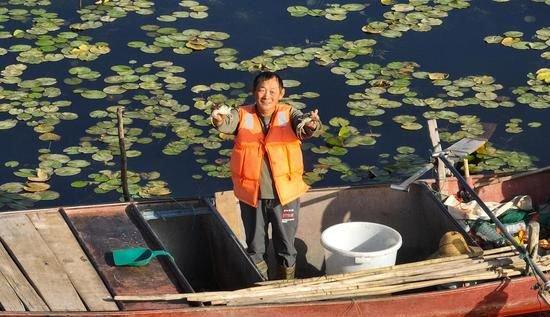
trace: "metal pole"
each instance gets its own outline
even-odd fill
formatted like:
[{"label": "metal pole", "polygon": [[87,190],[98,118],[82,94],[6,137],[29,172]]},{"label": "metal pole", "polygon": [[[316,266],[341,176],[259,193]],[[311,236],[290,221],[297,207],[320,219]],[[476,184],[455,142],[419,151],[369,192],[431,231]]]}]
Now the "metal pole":
[{"label": "metal pole", "polygon": [[122,106],[117,108],[118,129],[118,133],[119,145],[121,157],[121,179],[123,194],[124,199],[126,202],[131,201],[128,188],[127,173],[127,158],[126,153],[124,136],[123,117],[123,110]]},{"label": "metal pole", "polygon": [[482,209],[497,226],[505,237],[516,249],[528,264],[532,267],[534,272],[544,283],[543,288],[544,290],[550,285],[549,281],[540,269],[529,256],[526,249],[515,240],[508,232],[504,226],[485,204],[469,185],[460,173],[446,157],[444,152],[441,152],[435,156],[439,158],[452,173],[463,187],[466,192],[477,202]]}]

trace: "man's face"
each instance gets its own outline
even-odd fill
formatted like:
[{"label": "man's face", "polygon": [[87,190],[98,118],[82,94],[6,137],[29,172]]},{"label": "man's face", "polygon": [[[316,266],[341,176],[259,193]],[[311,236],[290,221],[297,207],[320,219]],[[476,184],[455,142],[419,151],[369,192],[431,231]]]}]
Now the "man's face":
[{"label": "man's face", "polygon": [[284,89],[280,87],[277,79],[273,78],[262,82],[256,87],[256,89],[254,92],[254,96],[258,109],[261,114],[268,115],[272,114],[275,110],[277,105],[284,95]]}]

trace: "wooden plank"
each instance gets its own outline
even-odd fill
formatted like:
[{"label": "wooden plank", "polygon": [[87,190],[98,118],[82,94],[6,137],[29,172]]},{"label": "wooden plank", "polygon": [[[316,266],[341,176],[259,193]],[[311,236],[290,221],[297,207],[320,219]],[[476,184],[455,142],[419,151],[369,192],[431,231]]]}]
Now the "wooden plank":
[{"label": "wooden plank", "polygon": [[16,293],[25,306],[28,311],[49,311],[49,309],[45,302],[39,296],[12,259],[1,243],[0,244],[0,272],[9,284],[9,285]]},{"label": "wooden plank", "polygon": [[[111,250],[139,246],[149,246],[146,239],[127,214],[124,206],[108,206],[66,209],[62,211],[67,215],[69,225],[75,229],[88,254],[105,281],[109,289],[113,295],[148,295],[179,292],[185,291],[178,286],[177,278],[170,268],[158,259],[154,259],[149,265],[141,267],[117,267],[113,264]],[[120,305],[123,310],[167,309],[189,307],[185,302],[169,302],[129,303],[121,302]]]},{"label": "wooden plank", "polygon": [[226,191],[222,192],[215,192],[215,206],[217,210],[223,218],[233,232],[237,237],[241,243],[245,244],[246,239],[245,238],[243,226],[242,221],[240,215],[240,210],[238,202],[233,192],[234,191]]},{"label": "wooden plank", "polygon": [[25,311],[25,307],[9,284],[6,278],[0,272],[0,307],[5,311]]},{"label": "wooden plank", "polygon": [[31,282],[52,311],[87,311],[65,272],[53,253],[49,248],[26,215],[9,215],[11,216],[1,217],[0,236],[7,248],[15,258],[22,270]]},{"label": "wooden plank", "polygon": [[27,215],[44,240],[62,265],[69,278],[80,296],[89,310],[94,311],[116,311],[118,308],[101,279],[93,267],[88,258],[80,246],[62,217],[58,212],[53,212],[49,213],[36,213]]}]

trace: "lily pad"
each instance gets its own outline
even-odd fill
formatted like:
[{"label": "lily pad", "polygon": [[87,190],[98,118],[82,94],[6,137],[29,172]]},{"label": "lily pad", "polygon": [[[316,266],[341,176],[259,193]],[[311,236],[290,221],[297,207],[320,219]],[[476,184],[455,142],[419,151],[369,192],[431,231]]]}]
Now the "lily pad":
[{"label": "lily pad", "polygon": [[57,192],[49,190],[45,190],[47,191],[44,191],[37,193],[39,196],[41,200],[53,200],[58,199],[60,195]]},{"label": "lily pad", "polygon": [[88,186],[89,182],[87,181],[74,181],[71,183],[71,187],[76,188],[82,188]]},{"label": "lily pad", "polygon": [[8,161],[4,163],[4,166],[10,168],[17,167],[19,164],[19,162],[15,161]]},{"label": "lily pad", "polygon": [[420,124],[416,122],[408,122],[401,125],[401,128],[407,130],[418,130],[422,129],[423,126]]},{"label": "lily pad", "polygon": [[3,130],[10,129],[16,126],[18,121],[17,120],[10,119],[6,120],[0,121],[0,130]]},{"label": "lily pad", "polygon": [[50,185],[46,183],[38,182],[28,182],[23,188],[25,191],[30,192],[40,192],[48,190],[50,187]]},{"label": "lily pad", "polygon": [[107,95],[105,92],[97,90],[86,90],[81,93],[82,98],[83,97],[89,99],[102,99],[106,97]]},{"label": "lily pad", "polygon": [[77,174],[81,172],[81,169],[76,167],[71,167],[67,166],[65,167],[61,167],[54,170],[54,173],[59,176],[72,176]]},{"label": "lily pad", "polygon": [[24,186],[22,183],[16,182],[8,182],[10,183],[5,183],[1,185],[0,186],[0,191],[10,193],[18,193],[23,191]]},{"label": "lily pad", "polygon": [[113,155],[108,151],[102,150],[92,155],[92,159],[99,161],[105,162],[109,161],[113,159]]}]

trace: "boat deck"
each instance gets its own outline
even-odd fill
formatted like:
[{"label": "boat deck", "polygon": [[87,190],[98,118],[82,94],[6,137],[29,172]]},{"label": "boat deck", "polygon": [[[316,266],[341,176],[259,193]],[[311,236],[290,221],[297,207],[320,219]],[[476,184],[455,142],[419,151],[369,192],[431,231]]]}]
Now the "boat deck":
[{"label": "boat deck", "polygon": [[74,311],[104,311],[181,308],[189,306],[181,302],[135,303],[117,303],[112,299],[112,295],[135,295],[173,293],[181,291],[176,278],[161,260],[154,259],[149,266],[137,268],[129,267],[115,267],[112,263],[111,249],[141,246],[148,247],[148,242],[127,214],[128,204],[114,204],[98,207],[57,209],[0,214],[0,303],[3,311]]}]

